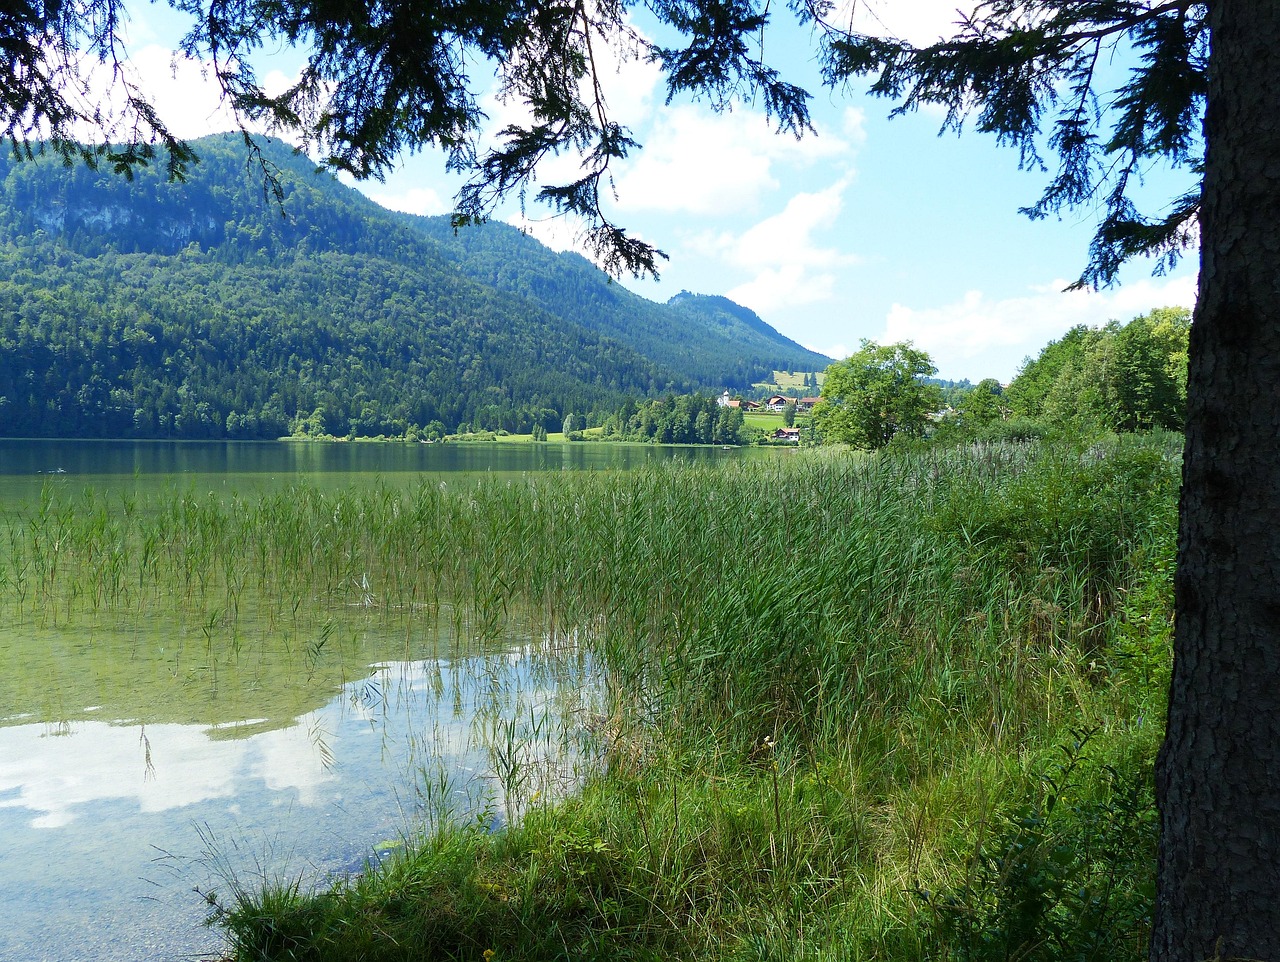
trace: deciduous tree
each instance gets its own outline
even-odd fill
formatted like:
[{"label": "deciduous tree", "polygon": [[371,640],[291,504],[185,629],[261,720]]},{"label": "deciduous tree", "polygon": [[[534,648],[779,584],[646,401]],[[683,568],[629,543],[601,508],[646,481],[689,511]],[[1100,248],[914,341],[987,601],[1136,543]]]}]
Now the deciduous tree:
[{"label": "deciduous tree", "polygon": [[863,339],[861,350],[827,368],[820,401],[813,411],[813,424],[824,439],[871,450],[883,448],[898,435],[917,437],[923,435],[928,423],[928,416],[940,406],[941,394],[938,386],[926,383],[923,379],[937,372],[927,354],[906,343],[882,345]]},{"label": "deciduous tree", "polygon": [[977,427],[989,424],[1001,418],[1001,399],[1002,391],[1000,383],[994,379],[989,378],[981,381],[965,395],[961,404],[961,416],[965,425]]}]

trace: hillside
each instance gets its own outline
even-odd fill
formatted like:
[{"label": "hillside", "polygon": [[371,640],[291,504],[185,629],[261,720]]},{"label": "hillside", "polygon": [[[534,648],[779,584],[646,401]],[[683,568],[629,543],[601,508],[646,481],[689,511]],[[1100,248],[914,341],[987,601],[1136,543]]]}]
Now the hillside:
[{"label": "hillside", "polygon": [[300,426],[314,433],[373,435],[453,430],[462,425],[523,431],[538,423],[554,430],[565,413],[612,409],[623,396],[745,385],[763,369],[822,367],[828,360],[785,339],[745,310],[693,311],[683,297],[661,306],[628,292],[577,255],[556,254],[512,228],[497,223],[453,235],[446,218],[417,218],[385,211],[276,142],[263,142],[263,157],[277,172],[281,198],[264,197],[264,180],[237,138],[224,135],[195,142],[201,161],[185,184],[167,183],[159,171],[143,171],[133,180],[45,160],[23,163],[0,158],[0,434],[11,436],[274,437]]},{"label": "hillside", "polygon": [[774,369],[824,369],[832,359],[808,350],[779,334],[750,310],[725,298],[680,293],[665,304],[651,302],[615,283],[582,256],[556,253],[507,224],[491,223],[455,232],[446,217],[427,218],[404,215],[405,222],[439,243],[465,275],[503,291],[519,295],[600,335],[613,337],[704,387],[723,385],[743,389]]}]

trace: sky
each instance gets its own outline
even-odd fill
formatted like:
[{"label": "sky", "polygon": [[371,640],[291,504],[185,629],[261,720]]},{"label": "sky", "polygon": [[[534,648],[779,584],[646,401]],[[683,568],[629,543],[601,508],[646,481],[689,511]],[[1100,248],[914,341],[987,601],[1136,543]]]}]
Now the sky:
[{"label": "sky", "polygon": [[[683,290],[726,296],[752,309],[787,337],[838,360],[859,348],[863,338],[883,343],[910,341],[930,354],[941,378],[1010,381],[1023,361],[1072,327],[1127,320],[1156,307],[1194,304],[1197,260],[1194,251],[1166,276],[1152,276],[1150,262],[1138,260],[1122,272],[1120,285],[1099,292],[1063,291],[1082,271],[1099,212],[1091,209],[1033,223],[1018,210],[1037,201],[1051,174],[1019,169],[1017,152],[978,132],[940,133],[942,115],[925,111],[889,120],[893,102],[866,96],[865,86],[833,91],[821,86],[808,35],[781,27],[768,35],[769,60],[790,80],[810,90],[814,132],[799,139],[773,131],[758,104],[741,103],[723,114],[688,98],[668,104],[658,68],[634,60],[611,64],[606,92],[611,112],[643,146],[615,171],[616,195],[608,211],[613,220],[668,254],[659,279],[619,278],[624,287],[661,302]],[[133,68],[179,136],[194,137],[233,126],[200,64],[174,62],[172,47],[182,25],[166,7],[152,5],[136,10],[128,30]],[[447,214],[461,180],[445,172],[442,156],[425,153],[403,158],[382,182],[350,183],[385,207],[421,214]],[[851,0],[861,24],[920,44],[952,32],[957,0]],[[576,249],[580,228],[530,204],[525,210],[513,202],[496,213],[557,250]],[[286,83],[299,58],[288,50],[274,51],[257,66],[268,88]],[[1186,189],[1187,180],[1153,170],[1144,189],[1154,198],[1171,199]],[[493,131],[520,113],[486,93],[480,98]],[[572,176],[572,160],[561,158],[541,175],[544,182]],[[654,26],[636,20],[635,27],[652,37]]]}]

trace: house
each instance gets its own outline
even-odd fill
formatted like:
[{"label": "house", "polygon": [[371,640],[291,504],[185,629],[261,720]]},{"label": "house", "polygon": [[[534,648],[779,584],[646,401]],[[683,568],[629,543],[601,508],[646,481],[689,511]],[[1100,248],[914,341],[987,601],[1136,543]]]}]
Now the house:
[{"label": "house", "polygon": [[760,408],[760,404],[753,401],[736,398],[731,398],[728,390],[726,389],[721,396],[716,399],[717,406],[724,408],[739,408],[745,411],[753,411]]},{"label": "house", "polygon": [[801,397],[796,403],[796,408],[797,412],[804,413],[810,412],[818,402],[822,401],[822,397]]},{"label": "house", "polygon": [[779,394],[775,394],[767,399],[764,403],[765,408],[770,411],[777,412],[781,412],[789,404],[796,405],[799,399],[789,397]]},{"label": "house", "polygon": [[799,443],[800,437],[800,429],[795,427],[781,427],[776,430],[772,436],[775,441],[780,441],[792,443]]}]

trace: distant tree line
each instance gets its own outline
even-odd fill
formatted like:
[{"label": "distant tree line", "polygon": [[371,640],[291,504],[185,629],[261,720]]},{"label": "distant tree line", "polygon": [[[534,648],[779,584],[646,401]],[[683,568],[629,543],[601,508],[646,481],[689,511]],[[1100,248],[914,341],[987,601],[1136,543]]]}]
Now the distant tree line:
[{"label": "distant tree line", "polygon": [[1159,308],[1123,324],[1113,321],[1101,328],[1075,327],[1060,339],[1049,344],[1035,359],[1028,359],[1003,395],[1003,405],[1011,416],[1039,420],[1053,424],[1106,429],[1119,432],[1156,428],[1180,430],[1184,423],[1187,392],[1187,362],[1191,312],[1184,308]]},{"label": "distant tree line", "polygon": [[713,397],[699,393],[688,395],[671,395],[647,401],[628,398],[602,422],[603,435],[619,439],[681,444],[741,444],[744,440],[742,409],[734,407],[721,407]]},{"label": "distant tree line", "polygon": [[1026,361],[1007,388],[992,378],[978,382],[939,382],[930,356],[907,343],[881,345],[865,340],[860,351],[827,369],[820,404],[814,409],[813,426],[820,440],[876,450],[899,438],[931,436],[953,439],[1037,436],[1061,430],[1127,432],[1152,429],[1182,430],[1185,414],[1190,312],[1183,308],[1158,308],[1123,324],[1115,320],[1098,329],[1079,325]]}]

